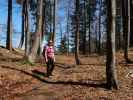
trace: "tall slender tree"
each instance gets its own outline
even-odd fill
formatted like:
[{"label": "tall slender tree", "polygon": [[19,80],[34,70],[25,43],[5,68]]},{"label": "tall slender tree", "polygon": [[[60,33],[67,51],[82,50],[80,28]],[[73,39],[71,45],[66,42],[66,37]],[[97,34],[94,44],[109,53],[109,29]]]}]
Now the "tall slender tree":
[{"label": "tall slender tree", "polygon": [[83,38],[83,54],[86,54],[86,27],[87,29],[86,24],[87,24],[86,21],[87,16],[86,5],[86,0],[84,0],[84,30],[83,35],[84,33]]},{"label": "tall slender tree", "polygon": [[88,41],[89,45],[88,43],[88,51],[90,55],[91,53],[91,6],[90,8],[91,4],[90,2],[92,1],[89,0],[88,3],[88,9],[87,10],[88,14],[87,18],[88,16],[88,31],[89,29],[88,36],[89,40]]},{"label": "tall slender tree", "polygon": [[11,51],[12,51],[12,0],[8,0],[8,14],[7,27],[7,35],[6,44],[6,48]]},{"label": "tall slender tree", "polygon": [[98,53],[101,54],[101,14],[102,10],[101,12],[102,6],[102,0],[99,0],[99,35],[98,33],[99,38],[98,36],[99,39],[98,44],[99,42],[98,47]]},{"label": "tall slender tree", "polygon": [[123,30],[124,44],[124,56],[125,60],[127,63],[131,62],[131,61],[128,56],[128,52],[130,40],[130,0],[122,0],[122,14],[123,20],[122,18],[123,22]]},{"label": "tall slender tree", "polygon": [[79,65],[80,64],[79,55],[79,35],[80,21],[80,16],[79,18],[80,15],[79,14],[80,10],[79,12],[80,9],[79,8],[80,0],[76,0],[76,4],[75,2],[76,6],[75,16],[76,18],[76,26],[75,39],[75,56],[76,64]]},{"label": "tall slender tree", "polygon": [[24,4],[25,2],[25,23],[24,21],[25,25],[25,56],[27,59],[30,52],[30,38],[29,25],[29,0],[25,0]]},{"label": "tall slender tree", "polygon": [[22,29],[21,38],[19,46],[19,48],[22,48],[24,41],[25,28],[25,1],[23,1],[22,4]]},{"label": "tall slender tree", "polygon": [[70,36],[69,38],[70,33],[69,35],[70,27],[69,26],[70,22],[69,24],[70,20],[69,22],[70,17],[69,8],[67,8],[67,25],[66,29],[67,35],[67,55],[69,55],[69,48],[70,44],[69,40]]},{"label": "tall slender tree", "polygon": [[[133,27],[133,0],[130,0],[130,17],[131,23],[130,27]],[[130,32],[131,30],[130,37],[130,46],[133,47],[133,28],[131,28]]]},{"label": "tall slender tree", "polygon": [[118,85],[116,72],[115,57],[115,31],[116,23],[115,25],[116,11],[116,0],[108,0],[106,1],[107,3],[107,56],[106,69],[107,85],[108,88],[111,89],[113,88],[118,89]]},{"label": "tall slender tree", "polygon": [[50,3],[50,33],[52,33],[52,14],[53,16],[52,12],[53,10],[52,9],[52,5],[51,1],[49,1]]},{"label": "tall slender tree", "polygon": [[128,49],[130,45],[130,37],[131,27],[130,24],[131,26],[130,18],[131,18],[130,14],[131,16],[130,11],[130,6],[131,0],[128,0],[128,37],[127,35],[128,41],[127,39],[128,43]]},{"label": "tall slender tree", "polygon": [[56,27],[55,26],[56,22],[55,18],[56,20],[56,0],[54,0],[53,7],[53,28],[52,41],[55,42],[55,33],[56,35],[55,31]]},{"label": "tall slender tree", "polygon": [[43,6],[42,10],[43,8],[42,13],[42,41],[45,33],[46,28],[45,30],[45,26],[46,20],[45,22],[46,16],[46,12],[45,14],[46,10],[46,5],[45,7],[46,3],[46,2],[47,1],[43,0]]}]

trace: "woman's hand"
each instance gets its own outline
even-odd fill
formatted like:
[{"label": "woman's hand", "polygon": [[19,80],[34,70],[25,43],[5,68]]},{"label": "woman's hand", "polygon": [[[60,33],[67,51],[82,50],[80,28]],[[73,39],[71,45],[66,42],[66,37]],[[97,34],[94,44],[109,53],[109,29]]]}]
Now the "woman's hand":
[{"label": "woman's hand", "polygon": [[45,59],[46,63],[48,62],[48,59]]},{"label": "woman's hand", "polygon": [[53,61],[55,62],[55,58]]}]

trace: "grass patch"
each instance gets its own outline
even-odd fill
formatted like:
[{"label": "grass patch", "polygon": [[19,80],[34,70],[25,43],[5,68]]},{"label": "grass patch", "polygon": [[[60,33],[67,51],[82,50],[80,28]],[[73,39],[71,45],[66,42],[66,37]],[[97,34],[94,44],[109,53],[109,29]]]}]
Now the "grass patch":
[{"label": "grass patch", "polygon": [[47,64],[43,64],[43,67],[47,67]]},{"label": "grass patch", "polygon": [[19,62],[23,65],[27,64],[31,66],[35,66],[35,64],[30,62],[31,61],[26,60],[22,60]]}]

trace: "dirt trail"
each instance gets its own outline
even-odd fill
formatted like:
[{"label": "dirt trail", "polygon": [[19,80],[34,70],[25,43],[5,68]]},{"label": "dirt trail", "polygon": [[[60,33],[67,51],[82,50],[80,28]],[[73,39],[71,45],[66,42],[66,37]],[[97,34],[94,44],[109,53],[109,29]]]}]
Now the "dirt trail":
[{"label": "dirt trail", "polygon": [[[29,64],[26,62],[21,60],[22,58],[22,54],[20,53],[11,53],[8,51],[4,49],[0,48],[0,100],[133,100],[133,78],[127,76],[127,74],[133,70],[133,64],[130,64],[118,63],[117,70],[118,74],[119,86],[120,89],[118,91],[114,90],[110,91],[105,88],[105,72],[104,57],[93,56],[89,57],[81,57],[83,65],[75,66],[73,62],[74,62],[74,58],[72,56],[68,57],[64,56],[56,56],[56,61],[58,61],[54,71],[53,76],[49,78],[45,77],[46,70],[46,66],[45,65],[37,64],[33,65]],[[122,62],[123,61],[121,53],[118,53],[117,56],[118,62]],[[130,57],[133,58],[133,52],[130,52]]]}]

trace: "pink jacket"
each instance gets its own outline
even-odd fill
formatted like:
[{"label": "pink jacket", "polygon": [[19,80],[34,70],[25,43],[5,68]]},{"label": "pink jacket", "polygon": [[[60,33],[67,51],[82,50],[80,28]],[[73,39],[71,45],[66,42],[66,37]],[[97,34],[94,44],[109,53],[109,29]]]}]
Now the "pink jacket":
[{"label": "pink jacket", "polygon": [[54,59],[55,62],[54,50],[53,46],[46,46],[45,49],[45,55],[44,55],[47,62],[48,58],[50,58]]}]

